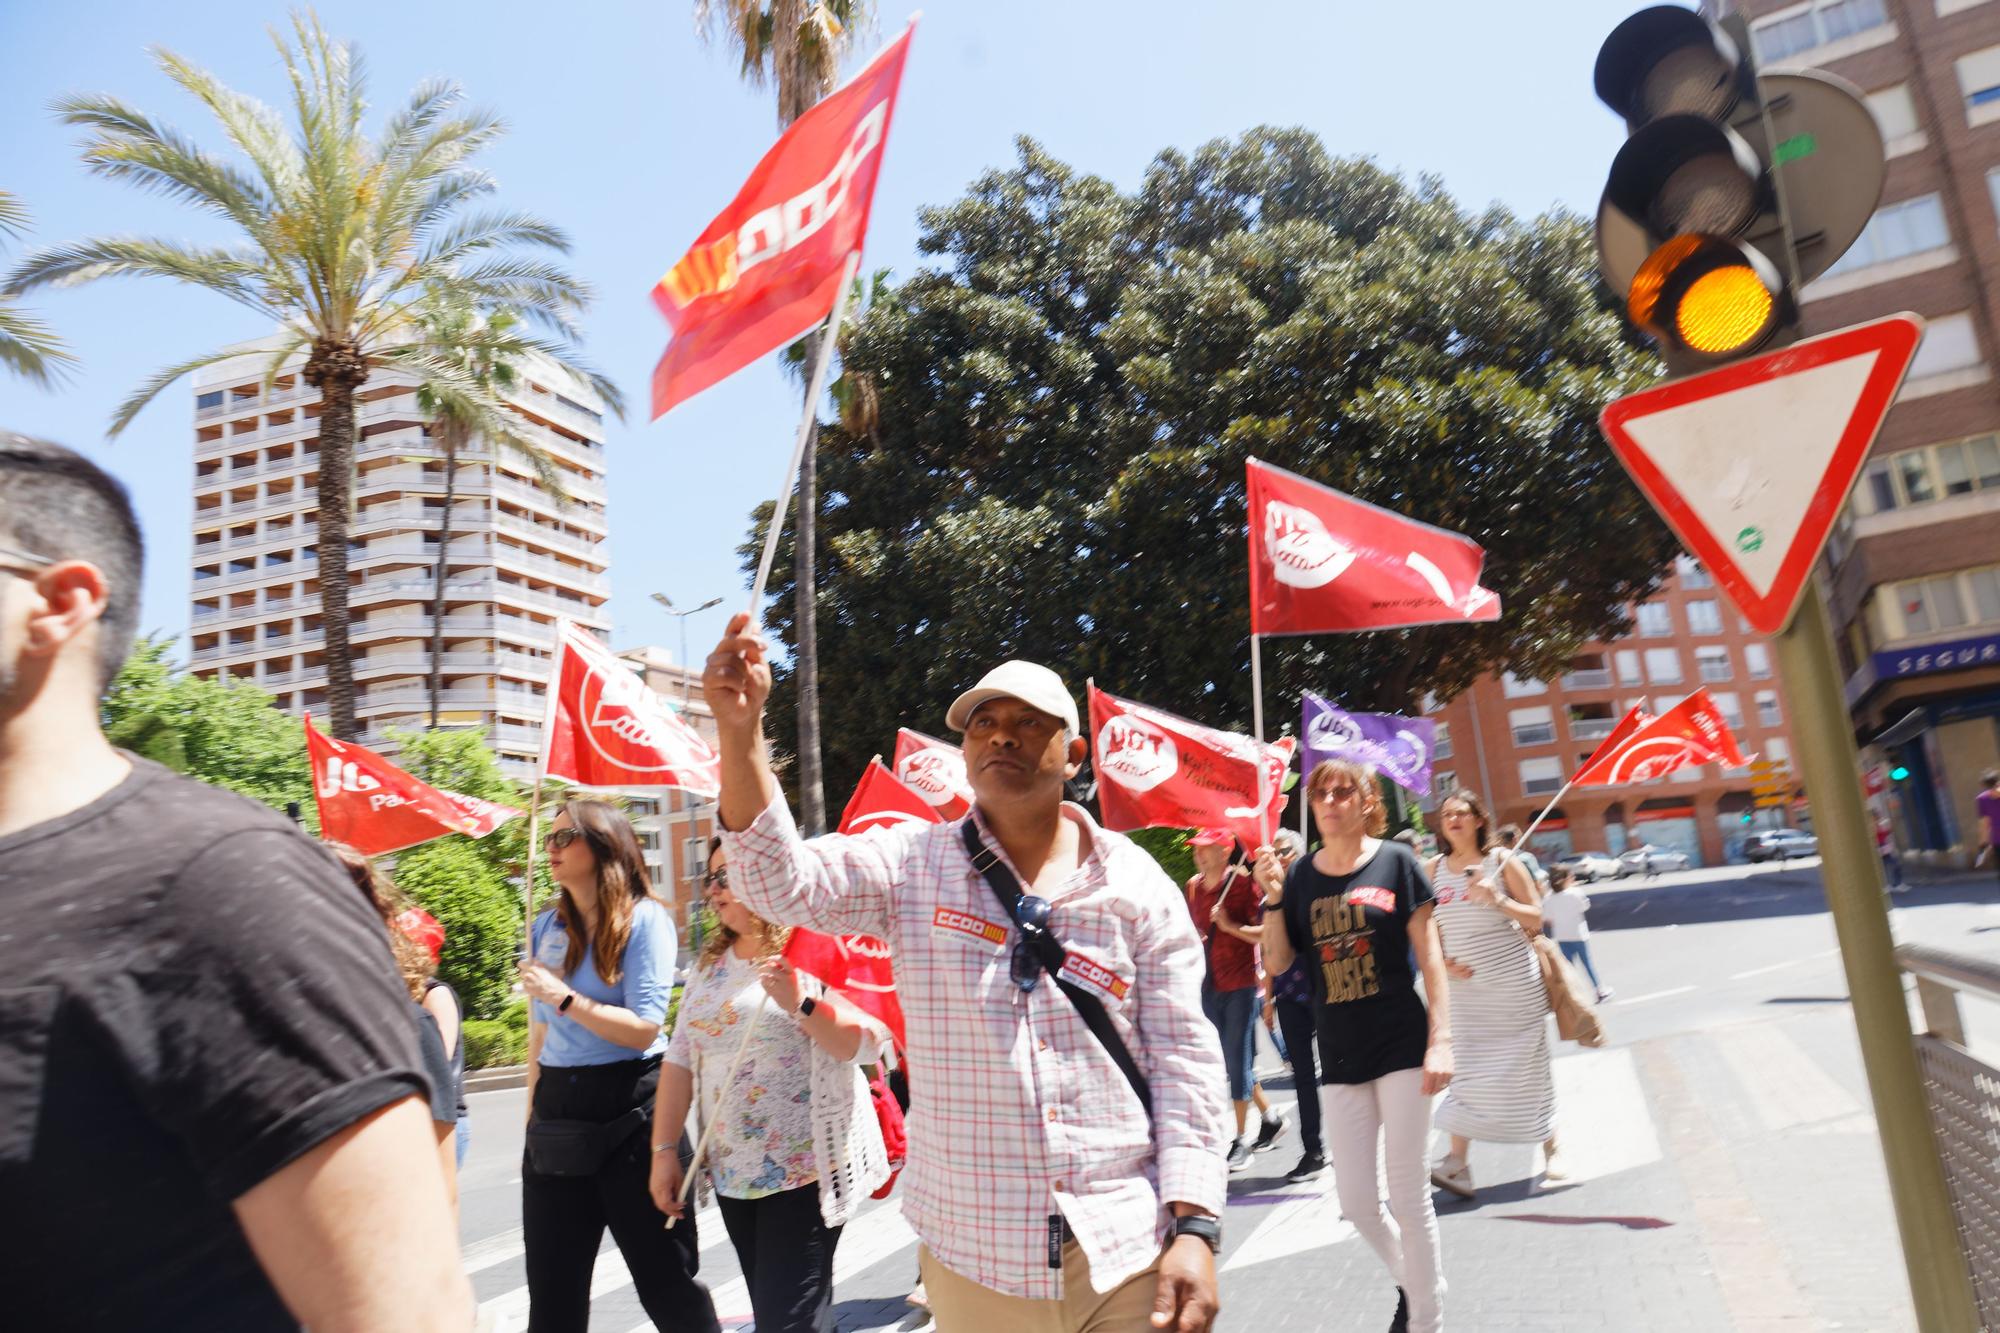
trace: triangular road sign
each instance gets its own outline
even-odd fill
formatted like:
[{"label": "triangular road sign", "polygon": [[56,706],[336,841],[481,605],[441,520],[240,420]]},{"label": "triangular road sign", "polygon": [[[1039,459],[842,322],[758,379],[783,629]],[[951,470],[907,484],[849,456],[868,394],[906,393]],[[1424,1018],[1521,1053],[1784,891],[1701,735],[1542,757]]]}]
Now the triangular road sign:
[{"label": "triangular road sign", "polygon": [[1803,587],[1909,368],[1925,326],[1919,316],[1903,313],[1852,327],[1615,400],[1601,414],[1601,428],[1621,461],[1688,550],[1705,564],[1742,614],[1760,633],[1775,634],[1787,625]]}]

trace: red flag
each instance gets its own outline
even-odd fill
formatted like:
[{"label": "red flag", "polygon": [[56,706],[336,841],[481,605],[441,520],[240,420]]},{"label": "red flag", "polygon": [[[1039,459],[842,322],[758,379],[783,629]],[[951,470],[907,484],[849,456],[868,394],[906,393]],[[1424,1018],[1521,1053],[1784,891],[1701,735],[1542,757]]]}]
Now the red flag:
[{"label": "red flag", "polygon": [[362,745],[333,739],[314,728],[308,712],[304,722],[322,838],[347,844],[368,857],[401,850],[454,833],[480,839],[522,811],[432,787]]},{"label": "red flag", "polygon": [[1744,767],[1748,762],[1705,688],[1701,688],[1661,715],[1633,729],[1616,751],[1602,747],[1572,781],[1577,785],[1619,785],[1661,778],[1686,765],[1713,762],[1729,767]]},{"label": "red flag", "polygon": [[1494,621],[1500,616],[1500,598],[1477,584],[1485,554],[1477,544],[1462,536],[1404,517],[1252,458],[1247,466],[1250,544],[1251,628],[1256,635],[1280,635],[1356,631],[1440,623]]},{"label": "red flag", "polygon": [[944,822],[939,812],[920,794],[902,782],[876,757],[871,760],[844,811],[837,829],[841,834],[856,834],[880,827],[896,827]]},{"label": "red flag", "polygon": [[591,634],[569,621],[559,621],[557,654],[551,671],[544,742],[544,774],[587,787],[675,786],[711,798],[719,792],[719,758],[711,746],[640,678]]},{"label": "red flag", "polygon": [[803,333],[832,310],[848,255],[861,250],[912,31],[908,28],[861,72],[801,116],[763,157],[729,206],[716,217],[652,292],[674,335],[653,376],[653,416],[657,416]]},{"label": "red flag", "polygon": [[1640,706],[1634,706],[1586,759],[1579,773],[1587,771],[1602,758],[1616,751],[1635,731],[1655,720]]},{"label": "red flag", "polygon": [[888,946],[881,940],[866,935],[829,935],[795,927],[784,949],[784,957],[801,971],[809,973],[887,1027],[899,1049],[905,1047],[905,1022],[897,992]]},{"label": "red flag", "polygon": [[1099,808],[1106,828],[1119,832],[1148,827],[1228,827],[1250,847],[1261,845],[1278,825],[1288,798],[1280,789],[1291,757],[1291,738],[1264,747],[1248,736],[1211,729],[1166,712],[1111,696],[1092,685],[1087,687]]},{"label": "red flag", "polygon": [[970,810],[973,799],[960,746],[905,728],[898,731],[894,759],[895,776],[937,810],[941,818],[948,821],[960,818]]}]

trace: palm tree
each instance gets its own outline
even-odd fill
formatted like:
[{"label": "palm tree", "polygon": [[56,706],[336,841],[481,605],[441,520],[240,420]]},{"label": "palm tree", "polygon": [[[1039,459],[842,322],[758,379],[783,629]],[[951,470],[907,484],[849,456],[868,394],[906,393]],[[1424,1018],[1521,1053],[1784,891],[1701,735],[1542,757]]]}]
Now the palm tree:
[{"label": "palm tree", "polygon": [[[496,187],[493,178],[470,161],[505,130],[495,114],[467,108],[458,85],[443,79],[420,84],[373,140],[364,133],[365,68],[351,44],[332,39],[310,11],[293,15],[291,41],[272,33],[290,86],[290,120],[167,50],[154,50],[161,71],[206,107],[246,163],[213,154],[142,111],[108,95],[76,95],[57,102],[60,119],[90,131],[81,156],[93,173],[164,194],[231,223],[242,234],[233,244],[211,247],[147,238],[107,237],[76,242],[29,256],[10,274],[0,295],[132,274],[164,277],[209,290],[258,312],[282,330],[264,372],[267,387],[290,360],[303,356],[301,378],[321,395],[317,501],[329,721],[339,739],[355,734],[353,671],[349,643],[348,525],[352,501],[356,392],[375,369],[392,363],[412,344],[418,303],[445,294],[479,312],[508,308],[567,339],[591,296],[588,287],[553,262],[520,254],[519,246],[567,252],[567,236],[545,220],[517,212],[461,210]],[[115,438],[159,392],[181,377],[241,351],[223,347],[158,371],[119,406],[110,424]],[[404,352],[402,363],[421,366],[425,358]]]},{"label": "palm tree", "polygon": [[[842,61],[863,29],[873,27],[873,0],[695,0],[695,22],[704,35],[726,41],[740,58],[742,77],[754,87],[773,87],[779,126],[785,129],[837,86]],[[808,834],[823,832],[826,825],[819,732],[816,645],[816,449],[808,448],[803,455],[797,485],[794,556],[796,706],[798,715],[798,775],[801,823]],[[817,338],[806,339],[808,364]]]},{"label": "palm tree", "polygon": [[518,420],[504,405],[504,396],[520,382],[517,367],[532,359],[551,365],[591,388],[622,421],[624,414],[623,396],[606,377],[574,360],[563,347],[527,336],[514,312],[502,308],[488,315],[445,292],[421,304],[415,317],[416,340],[394,350],[395,363],[421,376],[417,405],[430,421],[430,436],[443,460],[445,482],[435,573],[429,692],[430,728],[439,727],[448,549],[451,541],[459,451],[476,436],[521,455],[553,495],[565,497],[557,464],[547,449],[516,428]]},{"label": "palm tree", "polygon": [[[16,375],[44,387],[51,387],[67,374],[76,359],[47,325],[11,300],[0,299],[0,363]],[[17,197],[6,191],[0,191],[0,234],[19,237],[28,229],[29,215]]]}]

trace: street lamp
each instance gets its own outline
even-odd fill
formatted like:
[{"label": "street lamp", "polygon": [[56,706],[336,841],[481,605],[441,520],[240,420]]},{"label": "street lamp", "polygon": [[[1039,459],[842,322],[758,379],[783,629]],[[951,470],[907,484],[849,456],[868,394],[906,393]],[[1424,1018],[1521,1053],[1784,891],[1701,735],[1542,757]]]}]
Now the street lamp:
[{"label": "street lamp", "polygon": [[683,684],[683,711],[688,707],[691,695],[691,670],[688,659],[687,636],[687,617],[720,605],[724,599],[718,597],[712,598],[698,606],[687,610],[676,609],[670,598],[656,591],[651,597],[671,614],[679,619],[682,656]]}]

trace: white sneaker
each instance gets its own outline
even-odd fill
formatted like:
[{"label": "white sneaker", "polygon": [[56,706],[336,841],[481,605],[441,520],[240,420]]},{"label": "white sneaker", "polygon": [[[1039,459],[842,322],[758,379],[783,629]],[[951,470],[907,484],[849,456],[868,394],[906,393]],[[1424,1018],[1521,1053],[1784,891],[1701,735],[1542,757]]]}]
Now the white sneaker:
[{"label": "white sneaker", "polygon": [[1570,1177],[1556,1141],[1552,1139],[1544,1143],[1545,1163],[1542,1175],[1545,1181],[1551,1183],[1561,1183],[1567,1181]]},{"label": "white sneaker", "polygon": [[1471,1172],[1467,1161],[1448,1155],[1434,1166],[1430,1177],[1432,1185],[1469,1200],[1476,1195]]}]

